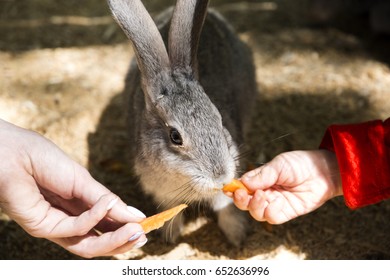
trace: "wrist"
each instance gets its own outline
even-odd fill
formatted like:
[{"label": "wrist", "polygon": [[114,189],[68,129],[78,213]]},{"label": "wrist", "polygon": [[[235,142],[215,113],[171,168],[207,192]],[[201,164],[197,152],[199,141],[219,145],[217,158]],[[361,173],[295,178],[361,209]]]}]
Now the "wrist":
[{"label": "wrist", "polygon": [[343,196],[343,190],[341,181],[341,177],[338,181],[340,182],[336,185],[335,186],[334,197],[339,196]]},{"label": "wrist", "polygon": [[324,151],[327,155],[328,168],[330,176],[331,183],[329,184],[332,186],[332,190],[331,194],[332,198],[335,197],[344,195],[343,194],[342,183],[340,171],[336,155],[333,152],[329,151]]}]

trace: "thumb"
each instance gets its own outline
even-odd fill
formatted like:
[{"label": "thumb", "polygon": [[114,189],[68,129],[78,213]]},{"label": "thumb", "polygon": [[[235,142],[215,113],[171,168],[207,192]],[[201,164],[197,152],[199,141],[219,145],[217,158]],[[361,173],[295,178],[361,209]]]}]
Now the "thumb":
[{"label": "thumb", "polygon": [[[37,134],[33,134],[26,148],[30,157],[32,170],[31,174],[39,185],[48,190],[66,199],[77,198],[91,207],[96,204],[99,199],[103,196],[112,193],[111,191],[94,179],[88,171],[88,170],[73,160],[62,151],[59,147],[49,140]],[[138,222],[144,218],[143,214],[135,208],[130,208],[119,198],[115,201],[116,195],[112,194],[114,203],[111,210],[108,212],[107,216],[118,222],[124,223],[133,222]]]},{"label": "thumb", "polygon": [[[74,195],[88,204],[93,205],[103,196],[108,194],[112,192],[104,186],[98,182],[91,176],[89,172],[82,167],[80,167],[83,171],[79,173],[83,175],[79,180],[75,180],[74,189]],[[119,198],[117,195],[113,194],[112,195],[118,198],[112,201],[115,201],[109,211],[107,216],[119,222],[124,223],[135,222],[139,222],[146,217],[142,212],[135,208],[131,206],[129,206]]]},{"label": "thumb", "polygon": [[46,153],[41,150],[35,151],[35,155],[30,158],[35,159],[32,163],[34,178],[40,186],[66,199],[77,198],[87,205],[91,207],[97,203],[101,197],[110,194],[112,195],[112,201],[116,201],[115,202],[106,216],[120,223],[137,222],[141,221],[146,215],[134,208],[128,207],[118,196],[114,194],[107,188],[93,178],[87,169],[71,159],[60,149],[56,145],[49,141],[42,141],[46,146]]}]

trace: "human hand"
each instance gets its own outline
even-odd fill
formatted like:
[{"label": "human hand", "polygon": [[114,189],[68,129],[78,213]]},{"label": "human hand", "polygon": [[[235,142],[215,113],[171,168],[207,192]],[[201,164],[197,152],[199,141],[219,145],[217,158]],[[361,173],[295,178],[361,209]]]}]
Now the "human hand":
[{"label": "human hand", "polygon": [[[117,196],[93,179],[87,170],[69,158],[54,144],[37,133],[17,127],[0,119],[0,206],[6,214],[10,217],[32,236],[46,238],[58,244],[72,253],[88,258],[99,256],[108,256],[125,252],[135,247],[142,247],[147,240],[141,227],[138,223],[145,217],[140,211],[133,207],[129,207]],[[100,230],[99,235],[95,229]]]},{"label": "human hand", "polygon": [[254,192],[253,196],[248,195],[247,191],[240,189],[230,196],[232,196],[235,204],[239,209],[248,211],[255,220],[262,221],[266,221],[272,224],[280,224],[302,215],[306,214],[318,208],[328,200],[338,195],[342,195],[341,180],[337,160],[334,154],[325,150],[319,150],[317,151],[297,151],[282,153],[265,165],[250,171],[243,175],[241,179],[248,189]]}]

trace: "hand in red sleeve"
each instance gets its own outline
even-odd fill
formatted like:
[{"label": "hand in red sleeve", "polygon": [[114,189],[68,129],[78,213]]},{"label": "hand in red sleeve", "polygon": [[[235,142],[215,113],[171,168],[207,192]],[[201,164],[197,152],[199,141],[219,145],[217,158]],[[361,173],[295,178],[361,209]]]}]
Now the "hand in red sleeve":
[{"label": "hand in red sleeve", "polygon": [[322,141],[320,147],[335,152],[341,172],[343,190],[345,201],[347,206],[353,209],[380,202],[382,200],[390,198],[390,118],[384,122],[377,120],[355,124],[333,125],[328,128]]},{"label": "hand in red sleeve", "polygon": [[281,154],[265,165],[249,172],[243,175],[241,179],[248,189],[255,191],[253,196],[248,195],[246,191],[241,189],[237,190],[233,195],[234,202],[237,207],[242,210],[248,210],[254,219],[261,221],[266,221],[273,224],[280,224],[302,215],[306,214],[318,208],[328,200],[338,195],[342,195],[340,181],[340,176],[336,158],[334,154],[323,150],[317,151],[294,151]]}]

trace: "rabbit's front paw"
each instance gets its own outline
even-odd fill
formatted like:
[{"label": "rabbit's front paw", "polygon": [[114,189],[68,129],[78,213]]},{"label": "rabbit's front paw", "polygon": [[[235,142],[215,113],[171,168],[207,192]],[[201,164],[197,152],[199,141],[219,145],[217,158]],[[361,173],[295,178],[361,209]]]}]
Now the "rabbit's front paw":
[{"label": "rabbit's front paw", "polygon": [[237,247],[240,247],[247,236],[248,222],[247,216],[245,212],[241,211],[232,204],[231,204],[221,209],[217,212],[218,223],[219,227],[225,235],[230,243]]}]

